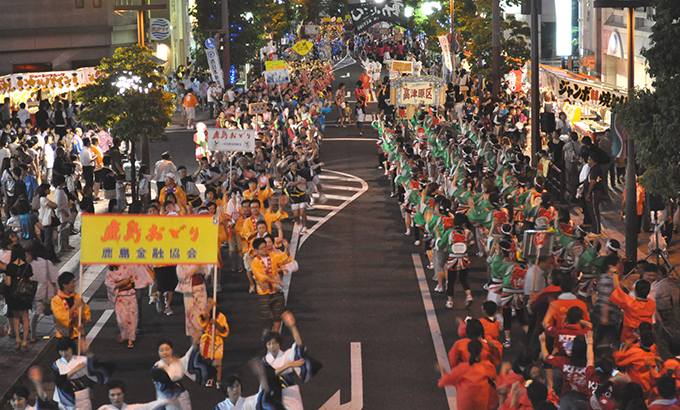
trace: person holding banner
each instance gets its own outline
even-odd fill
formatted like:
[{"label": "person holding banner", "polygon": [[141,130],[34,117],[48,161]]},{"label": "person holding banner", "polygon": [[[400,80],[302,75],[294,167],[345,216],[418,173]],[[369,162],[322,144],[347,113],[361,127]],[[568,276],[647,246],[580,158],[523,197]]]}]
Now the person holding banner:
[{"label": "person holding banner", "polygon": [[[83,323],[89,322],[91,318],[89,306],[85,303],[80,295],[75,293],[76,281],[74,274],[70,272],[64,272],[59,276],[58,281],[59,290],[56,296],[52,297],[51,305],[57,338],[78,338],[83,328]],[[82,314],[78,313],[82,308]]]},{"label": "person holding banner", "polygon": [[124,343],[127,339],[127,349],[133,349],[136,338],[136,332],[138,324],[139,312],[135,289],[134,271],[126,266],[109,265],[105,284],[107,288],[108,297],[114,305],[114,309],[120,333],[118,340],[119,343]]},{"label": "person holding banner", "polygon": [[229,327],[225,316],[217,310],[215,317],[212,317],[212,311],[216,304],[215,299],[211,298],[203,311],[198,317],[198,322],[202,329],[203,333],[200,339],[199,346],[201,354],[204,358],[213,360],[213,364],[217,369],[217,377],[216,388],[220,389],[222,370],[222,364],[224,345],[223,339],[229,336]]},{"label": "person holding banner", "polygon": [[200,336],[202,328],[199,317],[208,307],[208,301],[206,284],[206,280],[209,275],[204,275],[204,270],[210,270],[202,265],[184,264],[177,266],[177,273],[178,283],[174,291],[182,293],[183,297],[185,313],[185,335],[192,337],[196,337]]}]

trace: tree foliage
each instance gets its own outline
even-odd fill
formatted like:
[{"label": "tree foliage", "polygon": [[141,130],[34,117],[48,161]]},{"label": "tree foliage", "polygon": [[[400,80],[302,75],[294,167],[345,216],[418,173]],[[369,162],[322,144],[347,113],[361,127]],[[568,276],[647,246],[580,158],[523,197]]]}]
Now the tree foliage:
[{"label": "tree foliage", "polygon": [[[98,75],[94,83],[79,89],[76,93],[76,100],[84,103],[86,109],[81,112],[80,118],[88,123],[95,124],[102,128],[111,128],[111,134],[125,140],[138,141],[141,134],[153,138],[158,138],[163,135],[174,109],[173,94],[164,91],[163,86],[167,80],[162,74],[164,68],[151,60],[152,54],[147,47],[139,45],[129,47],[116,49],[112,58],[103,58],[97,69]],[[119,87],[124,84],[128,84],[123,90]]]},{"label": "tree foliage", "polygon": [[649,75],[653,78],[653,89],[636,89],[630,91],[628,101],[614,108],[629,135],[634,140],[637,148],[636,161],[646,169],[640,180],[641,185],[650,193],[660,195],[666,198],[674,198],[680,190],[680,118],[680,106],[677,102],[677,96],[680,91],[680,79],[677,68],[680,64],[680,43],[677,36],[680,31],[680,3],[676,0],[655,0],[654,24],[651,29],[651,47],[641,53],[647,58]]},{"label": "tree foliage", "polygon": [[[297,2],[286,0],[279,1],[273,0],[229,0],[230,50],[231,64],[237,67],[241,67],[255,57],[259,51],[270,39],[276,41],[283,37],[291,28],[301,7]],[[195,20],[192,30],[197,46],[193,56],[198,66],[207,68],[207,62],[203,45],[206,39],[214,36],[215,32],[222,29],[222,0],[197,0],[190,13]]]},{"label": "tree foliage", "polygon": [[[472,73],[485,75],[490,77],[492,64],[492,0],[456,0],[454,7],[454,24],[456,32],[460,33],[465,44],[465,51],[471,54],[466,57],[472,69]],[[528,43],[530,35],[530,29],[526,23],[516,20],[512,14],[504,17],[501,11],[501,44],[502,56],[501,73],[505,74],[513,69],[521,67],[530,56],[530,49]],[[442,2],[442,9],[429,16],[423,15],[420,10],[420,5],[428,0],[422,0],[414,4],[414,16],[413,21],[416,28],[426,34],[427,42],[426,47],[434,51],[440,51],[437,35],[449,34],[450,16],[450,2]],[[512,5],[518,4],[522,0],[509,0],[505,3]]]}]

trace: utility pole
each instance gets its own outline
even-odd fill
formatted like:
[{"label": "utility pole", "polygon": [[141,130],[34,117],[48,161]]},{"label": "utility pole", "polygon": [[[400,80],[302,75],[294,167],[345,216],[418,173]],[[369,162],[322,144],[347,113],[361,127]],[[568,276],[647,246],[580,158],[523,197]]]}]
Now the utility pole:
[{"label": "utility pole", "polygon": [[451,58],[451,70],[450,74],[451,82],[453,82],[455,75],[455,69],[456,65],[454,47],[455,37],[454,20],[454,16],[455,0],[450,0],[450,17],[451,21],[450,30],[450,45],[449,43]]},{"label": "utility pole", "polygon": [[229,21],[228,0],[222,0],[222,5],[223,49],[223,67],[222,65],[225,88],[229,84],[231,84],[230,79],[230,71],[231,67],[230,62],[230,28]]},{"label": "utility pole", "polygon": [[532,121],[531,128],[531,160],[534,165],[537,161],[536,154],[541,149],[540,124],[539,115],[540,117],[540,98],[539,75],[540,60],[539,51],[539,21],[538,14],[539,8],[539,0],[531,0],[531,117]]},{"label": "utility pole", "polygon": [[[637,260],[638,233],[637,222],[637,200],[636,196],[637,188],[636,186],[635,145],[633,140],[629,135],[626,142],[627,161],[626,162],[626,201],[625,214],[626,256],[625,260],[626,268],[626,272],[632,270]],[[623,7],[628,9],[628,86],[629,91],[635,88],[634,71],[635,44],[634,40],[635,34],[635,20],[634,15],[636,7],[648,7],[652,5],[652,0],[597,0],[593,3],[595,8],[615,7],[619,8]]]},{"label": "utility pole", "polygon": [[[492,96],[495,97],[499,94],[500,90],[501,75],[500,71],[501,61],[501,52],[500,29],[500,0],[492,0]],[[532,31],[533,33],[533,26]]]}]

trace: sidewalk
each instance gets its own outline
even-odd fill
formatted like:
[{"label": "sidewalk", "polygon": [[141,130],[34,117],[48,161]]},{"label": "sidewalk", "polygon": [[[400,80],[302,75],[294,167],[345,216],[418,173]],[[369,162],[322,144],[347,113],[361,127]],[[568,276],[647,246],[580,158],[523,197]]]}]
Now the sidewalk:
[{"label": "sidewalk", "polygon": [[[0,339],[0,366],[3,370],[0,374],[0,401],[0,409],[4,403],[5,396],[10,387],[20,379],[30,366],[39,361],[55,344],[53,316],[43,316],[38,320],[37,331],[37,343],[29,345],[30,349],[26,351],[16,350],[15,338],[6,336]],[[60,255],[61,262],[56,265],[60,273],[71,272],[79,278],[81,234],[70,236],[70,243],[76,250]],[[102,269],[102,265],[88,267],[84,270],[83,279],[83,290],[85,301],[89,300],[101,283],[94,283]],[[96,213],[106,212],[107,207],[107,201],[100,201],[94,204]],[[77,217],[74,228],[81,230],[81,218]],[[6,323],[6,318],[1,323]]]}]

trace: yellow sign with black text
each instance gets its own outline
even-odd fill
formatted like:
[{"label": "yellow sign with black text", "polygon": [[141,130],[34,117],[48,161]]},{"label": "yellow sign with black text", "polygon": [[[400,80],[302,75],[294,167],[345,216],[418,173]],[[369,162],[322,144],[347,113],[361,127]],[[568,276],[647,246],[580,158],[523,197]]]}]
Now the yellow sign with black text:
[{"label": "yellow sign with black text", "polygon": [[302,56],[306,55],[312,48],[314,44],[306,40],[301,40],[296,43],[292,48],[297,53]]},{"label": "yellow sign with black text", "polygon": [[218,240],[218,219],[211,216],[162,216],[113,214],[97,215],[84,214],[82,218],[82,231],[81,264],[128,264],[161,265],[194,264],[216,264],[218,260],[219,245]]}]

